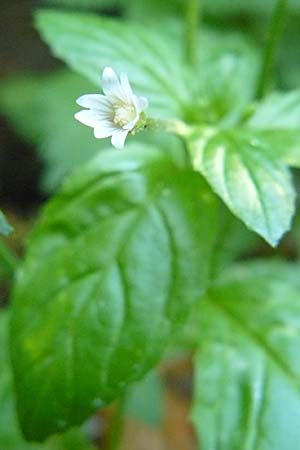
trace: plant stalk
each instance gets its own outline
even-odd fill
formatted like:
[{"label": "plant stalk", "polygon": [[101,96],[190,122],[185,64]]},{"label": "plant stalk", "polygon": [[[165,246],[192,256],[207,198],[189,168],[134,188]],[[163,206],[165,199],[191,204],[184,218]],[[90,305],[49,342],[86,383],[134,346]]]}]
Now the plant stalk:
[{"label": "plant stalk", "polygon": [[201,0],[186,0],[185,28],[185,54],[187,63],[191,66],[195,66],[197,59],[197,51],[199,44],[198,36],[199,32],[200,14],[200,4]]},{"label": "plant stalk", "polygon": [[266,42],[262,66],[257,88],[257,99],[263,98],[267,91],[269,86],[277,56],[278,50],[280,43],[286,20],[288,9],[288,4],[289,0],[277,0],[273,13],[271,20],[269,31]]}]

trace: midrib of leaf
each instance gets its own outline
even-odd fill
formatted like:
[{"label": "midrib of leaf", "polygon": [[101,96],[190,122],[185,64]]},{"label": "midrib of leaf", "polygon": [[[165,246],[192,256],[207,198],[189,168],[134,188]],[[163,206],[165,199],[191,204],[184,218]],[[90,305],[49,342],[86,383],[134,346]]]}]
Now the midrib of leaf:
[{"label": "midrib of leaf", "polygon": [[[126,248],[128,243],[136,228],[139,222],[143,216],[145,212],[145,210],[150,209],[150,205],[144,205],[144,208],[141,209],[133,220],[133,223],[129,225],[121,244],[118,248],[118,253],[112,258],[111,265],[116,265],[118,271],[120,283],[122,287],[123,297],[122,320],[119,327],[118,332],[111,350],[110,355],[107,359],[107,366],[105,370],[107,374],[106,379],[108,380],[110,376],[110,367],[112,363],[112,355],[116,347],[120,346],[122,334],[126,327],[126,318],[128,317],[130,308],[130,296],[128,295],[128,291],[125,272],[122,267],[121,257],[123,252]],[[156,210],[154,203],[152,207]]]},{"label": "midrib of leaf", "polygon": [[[113,360],[112,356],[114,352],[114,348],[118,348],[120,345],[123,331],[126,329],[126,325],[128,317],[130,316],[130,312],[131,306],[130,296],[128,292],[128,285],[125,272],[120,261],[120,255],[116,259],[116,267],[118,272],[119,278],[119,282],[122,288],[122,318],[119,324],[117,334],[114,339],[114,342],[112,346],[111,351],[108,356],[106,362],[106,367],[104,373],[106,374],[105,379],[105,385],[110,377],[111,367]],[[132,230],[127,233],[127,240],[130,237]],[[125,243],[127,241],[124,239]]]},{"label": "midrib of leaf", "polygon": [[227,179],[228,181],[228,167],[227,169],[228,163],[228,154],[227,150],[223,147],[221,147],[222,151],[220,155],[220,150],[219,148],[218,155],[218,163],[222,176],[222,186],[223,194],[225,198],[229,203],[234,210],[234,206],[232,202],[232,196],[228,188],[229,186]]}]

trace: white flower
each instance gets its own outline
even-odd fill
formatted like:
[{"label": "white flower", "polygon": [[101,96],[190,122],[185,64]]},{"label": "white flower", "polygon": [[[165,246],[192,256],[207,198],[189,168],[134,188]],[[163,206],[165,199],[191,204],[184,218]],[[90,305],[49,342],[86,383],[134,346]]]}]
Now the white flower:
[{"label": "white flower", "polygon": [[77,100],[77,104],[87,109],[81,111],[75,114],[76,119],[85,125],[94,128],[94,136],[97,138],[106,138],[111,136],[111,142],[114,147],[122,150],[127,135],[135,128],[139,121],[141,113],[148,107],[148,100],[143,97],[137,97],[132,90],[126,74],[121,72],[120,77],[120,81],[112,68],[106,67],[103,72],[102,79],[102,86],[104,95],[98,94],[90,94],[81,96]]}]

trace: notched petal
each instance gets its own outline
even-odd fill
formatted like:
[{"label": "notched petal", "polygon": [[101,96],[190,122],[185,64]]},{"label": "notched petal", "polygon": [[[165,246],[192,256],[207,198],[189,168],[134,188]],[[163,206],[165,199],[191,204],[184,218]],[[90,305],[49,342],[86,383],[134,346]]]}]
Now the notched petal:
[{"label": "notched petal", "polygon": [[123,149],[126,138],[129,132],[129,130],[121,130],[117,132],[116,132],[112,135],[111,142],[114,147],[118,149]]},{"label": "notched petal", "polygon": [[105,95],[97,94],[88,94],[80,97],[76,100],[76,103],[80,106],[87,108],[99,110],[109,112],[114,109],[112,104]]},{"label": "notched petal", "polygon": [[123,94],[121,85],[119,80],[116,74],[113,69],[109,67],[105,67],[102,77],[102,88],[104,93],[108,96],[113,98],[115,97],[119,98],[124,101]]},{"label": "notched petal", "polygon": [[127,101],[129,104],[133,102],[133,98],[134,96],[130,83],[128,79],[127,74],[123,73],[121,73],[120,76],[120,80],[124,95],[126,97]]},{"label": "notched petal", "polygon": [[107,113],[103,111],[91,110],[83,110],[77,113],[76,113],[74,117],[80,122],[83,124],[88,126],[93,127],[97,126],[101,121],[109,121],[110,117]]}]

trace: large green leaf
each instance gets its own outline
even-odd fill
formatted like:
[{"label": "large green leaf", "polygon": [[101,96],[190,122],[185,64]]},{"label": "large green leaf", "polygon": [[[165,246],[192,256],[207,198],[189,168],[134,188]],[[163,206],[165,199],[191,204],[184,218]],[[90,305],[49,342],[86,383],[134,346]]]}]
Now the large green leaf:
[{"label": "large green leaf", "polygon": [[240,129],[229,129],[219,130],[207,129],[192,133],[188,140],[195,170],[201,172],[216,192],[224,201],[232,212],[238,217],[251,229],[255,231],[272,245],[276,245],[281,236],[289,229],[294,211],[294,205],[295,195],[289,171],[280,160],[272,156],[268,141],[254,139],[252,131]]},{"label": "large green leaf", "polygon": [[4,450],[92,450],[96,448],[90,444],[83,430],[72,430],[59,437],[52,438],[43,444],[35,444],[26,442],[22,436],[18,425],[15,408],[14,390],[8,351],[8,324],[9,314],[2,310],[0,314],[0,361],[1,365],[0,376],[0,403],[1,407],[0,412],[0,448]]},{"label": "large green leaf", "polygon": [[4,215],[0,209],[0,234],[4,235],[8,235],[12,230],[12,228],[7,221]]},{"label": "large green leaf", "polygon": [[187,92],[184,76],[184,70],[178,70],[181,59],[180,50],[172,41],[166,32],[163,36],[155,34],[134,23],[127,24],[119,20],[113,20],[91,14],[69,13],[50,10],[42,10],[37,15],[37,25],[44,38],[51,46],[54,54],[62,58],[74,69],[85,75],[95,83],[99,90],[102,70],[106,66],[112,66],[117,72],[125,70],[137,93],[149,97],[151,110],[161,115],[166,111],[167,115],[178,115],[179,105],[186,102]]},{"label": "large green leaf", "polygon": [[211,250],[214,238],[215,201],[197,173],[174,165],[167,151],[141,147],[121,152],[111,151],[105,152],[72,177],[61,193],[49,204],[31,238],[25,264],[19,275],[13,297],[12,336],[12,353],[20,421],[25,434],[29,439],[42,439],[52,433],[81,422],[95,410],[119,395],[128,384],[139,379],[156,363],[173,333],[183,322],[193,302],[205,288],[210,268]]},{"label": "large green leaf", "polygon": [[[200,37],[202,44],[199,54],[199,70],[195,71],[187,67],[181,42],[182,28],[178,23],[151,24],[146,27],[135,23],[109,19],[90,14],[69,13],[47,10],[38,12],[36,19],[38,29],[55,54],[77,71],[85,75],[99,86],[101,73],[105,66],[111,66],[117,71],[125,71],[138,94],[148,97],[150,103],[149,114],[162,118],[179,117],[189,120],[210,122],[222,119],[227,115],[234,116],[249,99],[254,91],[257,68],[257,52],[239,35],[222,35],[212,32],[205,32]],[[241,92],[239,96],[234,95],[237,91]]]},{"label": "large green leaf", "polygon": [[200,328],[201,332],[196,360],[195,398],[192,416],[201,444],[201,450],[287,450],[300,448],[300,368],[299,364],[300,330],[299,326],[300,318],[300,267],[282,262],[256,262],[228,270],[199,306]]}]

